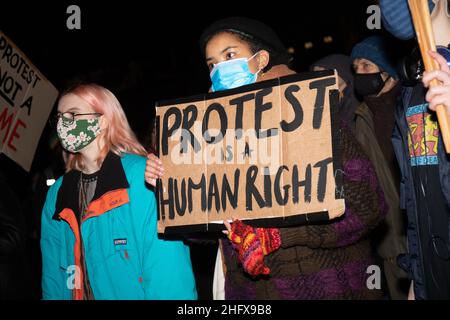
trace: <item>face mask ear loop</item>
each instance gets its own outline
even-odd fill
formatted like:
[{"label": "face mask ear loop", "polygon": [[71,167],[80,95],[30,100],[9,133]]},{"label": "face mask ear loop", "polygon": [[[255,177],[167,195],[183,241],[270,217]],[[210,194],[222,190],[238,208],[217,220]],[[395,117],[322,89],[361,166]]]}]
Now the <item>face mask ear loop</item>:
[{"label": "face mask ear loop", "polygon": [[386,80],[383,81],[383,88],[389,80],[391,78],[392,78],[390,74],[385,71],[380,71],[380,76],[382,76],[382,73],[385,72],[386,72],[387,76]]},{"label": "face mask ear loop", "polygon": [[257,52],[249,58],[248,57],[247,62],[251,60],[262,51],[259,51]]},{"label": "face mask ear loop", "polygon": [[[261,51],[259,51],[254,54],[254,55],[247,59],[247,63],[248,62],[253,59],[256,55],[260,54]],[[254,74],[257,80],[258,77],[258,75],[262,70],[262,69],[258,69],[258,71]]]},{"label": "face mask ear loop", "polygon": [[[389,80],[391,77],[391,75],[390,74],[386,72],[386,73],[388,77],[387,76],[386,80],[383,80],[383,86],[379,93],[377,94],[381,94],[380,93],[384,88],[386,84]],[[382,73],[386,71],[381,71],[379,73],[382,80]]]}]

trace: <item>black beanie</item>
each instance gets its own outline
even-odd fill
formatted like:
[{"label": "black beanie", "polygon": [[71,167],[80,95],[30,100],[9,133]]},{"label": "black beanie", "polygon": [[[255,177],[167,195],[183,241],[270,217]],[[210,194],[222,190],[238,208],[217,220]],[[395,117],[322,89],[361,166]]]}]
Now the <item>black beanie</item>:
[{"label": "black beanie", "polygon": [[244,17],[230,17],[216,21],[204,30],[200,38],[199,44],[203,55],[207,43],[214,34],[223,31],[228,31],[243,35],[243,36],[260,43],[265,46],[275,54],[284,58],[285,62],[289,63],[291,59],[284,45],[278,36],[272,28],[261,22],[256,20]]}]

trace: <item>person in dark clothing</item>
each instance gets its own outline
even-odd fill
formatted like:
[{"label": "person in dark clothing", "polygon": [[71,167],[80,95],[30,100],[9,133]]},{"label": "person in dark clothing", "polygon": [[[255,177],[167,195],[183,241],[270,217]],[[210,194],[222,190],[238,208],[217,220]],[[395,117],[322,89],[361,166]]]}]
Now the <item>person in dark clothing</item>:
[{"label": "person in dark clothing", "polygon": [[[231,225],[224,223],[229,229],[228,238],[221,238],[218,259],[224,262],[216,264],[217,279],[222,282],[223,296],[215,294],[217,299],[376,299],[380,297],[380,290],[367,288],[367,269],[373,262],[371,255],[368,235],[384,216],[387,210],[382,192],[379,186],[373,167],[347,126],[343,125],[340,131],[340,143],[343,147],[344,188],[346,193],[346,210],[344,215],[332,221],[284,228],[253,228],[238,220],[234,221]],[[201,37],[200,44],[206,63],[211,71],[212,91],[221,91],[251,83],[283,77],[296,73],[288,67],[289,60],[286,56],[286,51],[279,38],[271,28],[261,22],[245,18],[235,17],[217,21],[205,30]],[[160,177],[163,170],[161,163],[154,155],[148,155],[146,181],[154,185],[156,179]],[[222,76],[217,70],[230,64],[243,72],[231,75],[226,73]],[[239,245],[238,236],[245,244],[251,238],[252,246]]]},{"label": "person in dark clothing", "polygon": [[389,206],[389,212],[386,218],[373,234],[372,241],[377,252],[383,261],[383,269],[386,280],[388,292],[391,299],[406,299],[408,288],[407,274],[396,264],[397,256],[406,252],[406,234],[405,217],[400,208],[399,196],[400,172],[392,145],[391,138],[395,123],[394,115],[397,98],[400,92],[400,87],[393,57],[388,54],[389,50],[387,39],[379,36],[372,36],[355,45],[352,51],[351,56],[355,73],[355,92],[363,98],[363,103],[355,110],[355,134],[375,168]]},{"label": "person in dark clothing", "polygon": [[[442,138],[437,121],[436,114],[428,111],[428,105],[425,101],[426,90],[420,82],[413,87],[405,89],[403,93],[403,103],[397,111],[397,119],[398,125],[394,140],[396,144],[399,158],[404,160],[402,168],[410,178],[404,180],[410,193],[405,200],[411,207],[409,214],[409,219],[414,221],[415,229],[409,229],[410,236],[418,241],[422,269],[412,268],[410,256],[403,256],[400,261],[405,268],[413,273],[414,284],[424,288],[424,294],[414,296],[418,299],[450,299],[450,266],[449,233],[450,217],[449,196],[444,190],[448,187],[449,161],[442,145]],[[405,161],[405,156],[409,156],[409,161]]]},{"label": "person in dark clothing", "polygon": [[387,40],[380,36],[372,36],[359,43],[353,48],[351,56],[355,73],[355,89],[357,94],[363,98],[365,104],[370,110],[374,124],[375,134],[376,138],[394,178],[396,185],[399,185],[399,172],[394,153],[391,138],[395,122],[394,115],[396,100],[400,92],[400,86],[394,64],[393,58],[388,54],[389,50]]},{"label": "person in dark clothing", "polygon": [[25,268],[25,222],[19,201],[10,187],[4,176],[0,173],[0,265],[0,300],[13,299],[23,299],[27,297],[27,293],[25,289],[25,282],[27,278],[27,274]]},{"label": "person in dark clothing", "polygon": [[[400,162],[403,176],[402,181],[402,187],[405,191],[403,202],[407,208],[409,224],[408,224],[409,254],[401,257],[399,262],[410,274],[413,280],[415,299],[450,299],[450,263],[449,240],[450,213],[449,202],[449,180],[450,168],[449,159],[445,152],[435,113],[430,112],[425,101],[426,90],[421,83],[413,87],[405,88],[402,97],[403,103],[398,106],[396,117],[397,124],[393,139],[397,156]],[[418,256],[413,255],[413,252],[419,252]]]},{"label": "person in dark clothing", "polygon": [[[408,253],[399,257],[399,264],[406,270],[411,281],[409,299],[450,299],[450,170],[450,158],[445,150],[433,103],[429,104],[426,99],[427,91],[417,80],[415,84],[404,85],[395,111],[396,124],[392,138],[395,153],[401,170],[400,193],[400,201],[402,208],[406,209],[408,221],[407,235],[408,241]],[[384,26],[396,37],[404,40],[414,38],[414,28],[406,0],[384,0],[380,2]],[[445,0],[428,0],[431,16],[431,23],[437,48],[447,50],[450,44],[450,20],[448,16],[449,2]]]},{"label": "person in dark clothing", "polygon": [[[431,276],[431,284],[427,286],[430,293],[430,298],[436,297],[438,298],[450,298],[450,269],[449,230],[450,220],[449,215],[442,215],[442,212],[448,212],[448,207],[443,200],[442,189],[434,192],[438,192],[440,201],[430,208],[428,207],[427,218],[424,224],[428,226],[429,230],[422,231],[426,238],[425,242],[432,242],[431,264],[425,266],[425,270],[429,272]],[[429,108],[435,112],[437,105],[441,104],[445,106],[450,116],[450,63],[442,56],[434,52],[429,53],[440,64],[440,71],[434,71],[424,72],[422,82],[429,89],[426,95],[426,100],[429,104]],[[441,82],[441,86],[430,87],[430,82],[435,79]],[[439,221],[437,224],[432,221]],[[437,278],[436,273],[439,275]]]}]

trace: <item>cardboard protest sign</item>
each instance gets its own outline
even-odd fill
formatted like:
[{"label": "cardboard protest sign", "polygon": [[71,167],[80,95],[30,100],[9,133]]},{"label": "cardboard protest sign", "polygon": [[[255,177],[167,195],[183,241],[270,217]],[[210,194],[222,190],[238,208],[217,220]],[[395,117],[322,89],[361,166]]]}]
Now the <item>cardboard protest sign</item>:
[{"label": "cardboard protest sign", "polygon": [[29,171],[39,139],[58,94],[56,88],[50,83],[5,34],[0,31],[0,152],[8,156],[26,170]]},{"label": "cardboard protest sign", "polygon": [[211,226],[219,225],[233,217],[252,223],[269,221],[284,225],[306,220],[326,220],[342,215],[345,208],[341,194],[342,182],[337,173],[342,172],[337,131],[336,109],[337,87],[336,76],[331,70],[311,73],[294,75],[221,92],[161,103],[157,105],[158,139],[158,151],[166,173],[158,182],[157,190],[158,206],[158,229],[160,233],[188,228],[192,230],[211,230]]}]

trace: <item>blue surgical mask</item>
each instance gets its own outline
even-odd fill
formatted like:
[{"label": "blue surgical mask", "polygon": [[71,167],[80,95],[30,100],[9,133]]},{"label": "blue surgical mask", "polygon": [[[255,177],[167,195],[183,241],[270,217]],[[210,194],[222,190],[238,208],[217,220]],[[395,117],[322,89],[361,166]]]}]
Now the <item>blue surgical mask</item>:
[{"label": "blue surgical mask", "polygon": [[249,61],[258,54],[258,52],[250,58],[239,58],[230,60],[215,64],[213,70],[211,71],[210,76],[212,82],[212,86],[211,88],[213,92],[225,90],[239,87],[245,85],[255,83],[257,78],[259,71],[254,74],[249,70],[248,60]]}]

